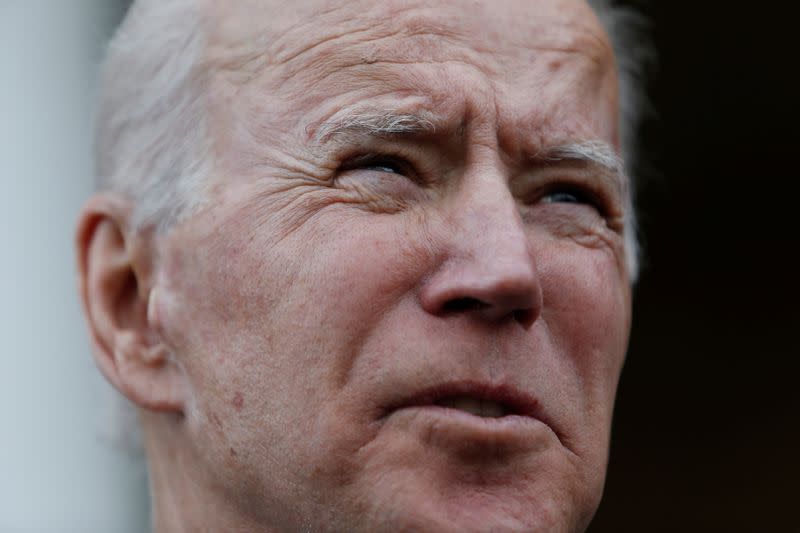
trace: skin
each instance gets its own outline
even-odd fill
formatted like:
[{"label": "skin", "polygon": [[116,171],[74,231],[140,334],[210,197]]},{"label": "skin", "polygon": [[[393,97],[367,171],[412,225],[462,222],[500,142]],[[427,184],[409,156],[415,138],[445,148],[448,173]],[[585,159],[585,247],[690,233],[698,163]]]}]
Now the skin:
[{"label": "skin", "polygon": [[[630,328],[631,293],[623,243],[626,192],[591,164],[545,162],[536,155],[568,141],[600,140],[618,149],[615,64],[608,40],[587,4],[577,0],[533,0],[514,2],[303,2],[287,11],[257,0],[209,3],[210,122],[214,136],[215,168],[204,192],[211,201],[164,234],[128,227],[134,203],[112,192],[95,196],[83,210],[77,238],[82,293],[99,366],[110,381],[141,408],[157,531],[583,531],[602,497],[614,398]],[[424,389],[453,384],[479,390],[513,390],[533,401],[535,415],[486,419],[455,410],[421,405],[398,408]],[[395,136],[343,135],[321,141],[316,134],[343,111],[352,108],[422,114],[436,127],[433,132]]]}]

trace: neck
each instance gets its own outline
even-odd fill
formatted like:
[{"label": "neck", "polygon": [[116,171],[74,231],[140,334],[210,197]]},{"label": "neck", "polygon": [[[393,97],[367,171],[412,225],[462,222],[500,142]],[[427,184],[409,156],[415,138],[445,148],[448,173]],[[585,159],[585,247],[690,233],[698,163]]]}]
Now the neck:
[{"label": "neck", "polygon": [[207,472],[193,452],[191,447],[186,445],[182,434],[174,428],[174,424],[153,418],[164,415],[149,414],[141,416],[148,463],[153,533],[177,533],[203,531],[214,531],[260,533],[268,533],[268,529],[247,519],[241,511],[235,507],[221,488],[215,487]]}]

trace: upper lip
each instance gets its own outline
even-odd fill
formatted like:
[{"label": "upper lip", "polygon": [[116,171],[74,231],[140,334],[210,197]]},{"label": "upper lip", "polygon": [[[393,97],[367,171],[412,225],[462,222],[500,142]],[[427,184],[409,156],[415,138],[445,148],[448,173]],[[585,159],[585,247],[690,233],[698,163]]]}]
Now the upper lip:
[{"label": "upper lip", "polygon": [[425,388],[413,394],[390,406],[386,413],[405,408],[411,407],[435,405],[445,399],[456,397],[470,397],[481,400],[494,402],[502,405],[508,414],[535,418],[551,426],[545,418],[538,400],[532,396],[511,385],[505,384],[493,384],[476,381],[456,381],[436,385]]}]

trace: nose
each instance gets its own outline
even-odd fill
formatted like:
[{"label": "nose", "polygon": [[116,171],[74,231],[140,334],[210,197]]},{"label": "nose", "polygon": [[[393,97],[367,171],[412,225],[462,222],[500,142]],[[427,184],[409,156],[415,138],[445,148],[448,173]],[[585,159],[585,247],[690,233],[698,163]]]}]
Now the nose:
[{"label": "nose", "polygon": [[530,238],[519,213],[516,202],[504,183],[489,183],[461,195],[448,213],[440,241],[444,259],[424,285],[421,294],[422,306],[428,313],[438,316],[467,314],[487,322],[515,321],[528,330],[540,315],[542,304],[542,290]]}]

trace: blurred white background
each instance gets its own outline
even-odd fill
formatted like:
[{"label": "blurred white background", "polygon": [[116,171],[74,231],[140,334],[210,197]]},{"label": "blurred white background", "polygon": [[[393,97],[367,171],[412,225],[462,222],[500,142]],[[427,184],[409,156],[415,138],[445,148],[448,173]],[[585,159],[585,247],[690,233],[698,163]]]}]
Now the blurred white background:
[{"label": "blurred white background", "polygon": [[0,176],[3,192],[0,196],[0,415],[0,532],[140,533],[148,530],[146,484],[143,464],[102,438],[104,409],[110,395],[93,364],[76,293],[72,239],[77,211],[93,189],[90,143],[93,84],[104,45],[128,3],[120,0],[0,0]]}]

